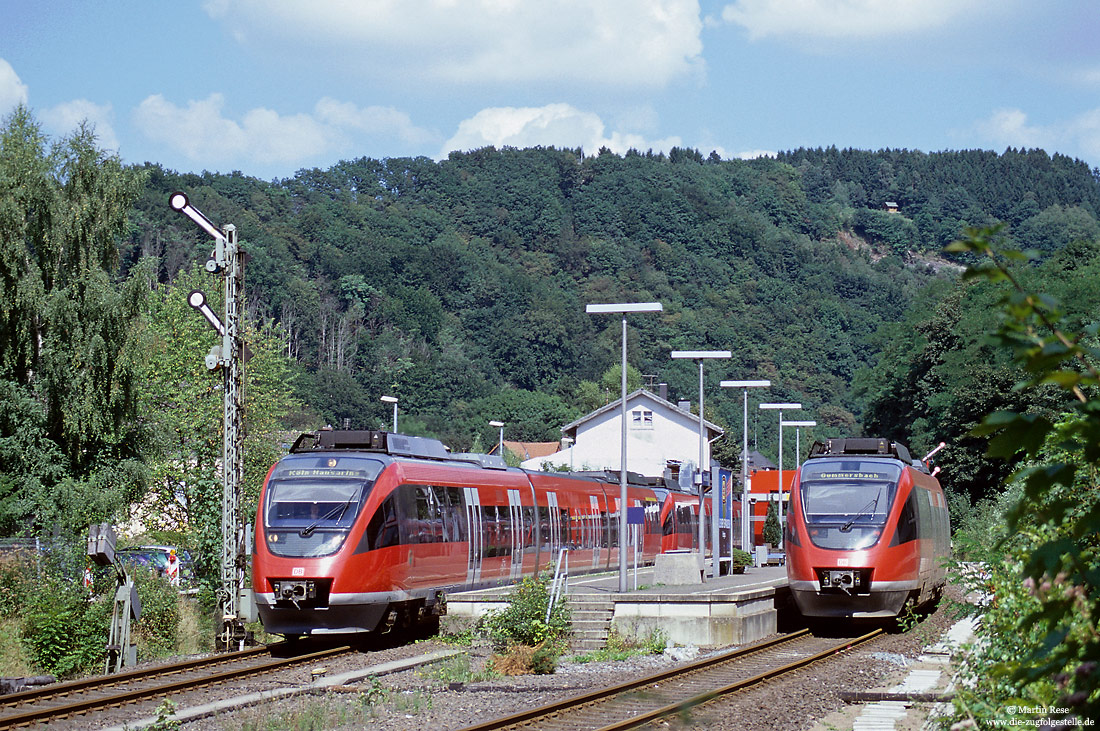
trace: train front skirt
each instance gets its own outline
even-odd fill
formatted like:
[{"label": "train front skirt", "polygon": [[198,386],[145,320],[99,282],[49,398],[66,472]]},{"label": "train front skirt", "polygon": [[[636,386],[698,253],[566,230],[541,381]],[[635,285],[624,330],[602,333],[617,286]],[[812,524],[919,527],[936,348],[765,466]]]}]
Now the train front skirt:
[{"label": "train front skirt", "polygon": [[897,616],[902,610],[907,600],[919,587],[918,581],[877,581],[867,594],[851,594],[839,589],[822,589],[817,581],[789,580],[790,589],[801,614],[806,617],[835,618],[849,617],[856,618],[885,618]]}]

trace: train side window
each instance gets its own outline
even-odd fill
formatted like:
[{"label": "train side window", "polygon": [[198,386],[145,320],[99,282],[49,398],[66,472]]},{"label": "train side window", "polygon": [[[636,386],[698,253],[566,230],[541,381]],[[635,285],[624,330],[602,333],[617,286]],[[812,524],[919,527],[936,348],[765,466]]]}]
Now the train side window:
[{"label": "train side window", "polygon": [[569,511],[564,508],[559,508],[560,512],[560,519],[562,535],[562,542],[563,546],[572,546],[572,526]]},{"label": "train side window", "polygon": [[529,505],[522,507],[522,515],[524,535],[523,548],[534,548],[536,543],[535,514],[535,509]]},{"label": "train side window", "polygon": [[686,534],[690,535],[694,534],[693,525],[694,521],[694,517],[689,506],[684,505],[677,508],[676,532],[682,534]]},{"label": "train side window", "polygon": [[452,541],[466,541],[468,536],[468,517],[464,505],[462,487],[447,487],[445,488],[437,488],[445,491],[447,499],[445,511],[447,528]]},{"label": "train side window", "polygon": [[495,557],[499,555],[499,546],[501,542],[499,538],[500,526],[497,519],[497,511],[495,506],[486,506],[482,505],[481,510],[483,541],[483,555],[486,557]]},{"label": "train side window", "polygon": [[434,489],[429,486],[419,485],[415,487],[416,515],[415,530],[416,538],[415,542],[423,544],[440,542],[444,541],[443,520],[443,514],[437,501]]},{"label": "train side window", "polygon": [[538,514],[541,549],[548,550],[551,548],[550,543],[551,539],[550,530],[550,508],[545,506],[538,506]]},{"label": "train side window", "polygon": [[923,526],[931,525],[932,511],[930,500],[931,493],[927,490],[914,487],[914,492],[918,492],[918,514],[919,518],[918,525]]},{"label": "train side window", "polygon": [[498,518],[498,556],[510,556],[512,551],[512,522],[510,509],[506,506],[498,506],[497,510]]},{"label": "train side window", "polygon": [[371,550],[375,550],[387,547],[398,545],[399,541],[399,531],[394,499],[390,495],[382,504],[369,521],[366,531],[367,544]]},{"label": "train side window", "polygon": [[894,539],[891,545],[898,545],[915,540],[919,537],[918,532],[917,520],[919,513],[916,494],[917,490],[913,488],[901,511]]}]

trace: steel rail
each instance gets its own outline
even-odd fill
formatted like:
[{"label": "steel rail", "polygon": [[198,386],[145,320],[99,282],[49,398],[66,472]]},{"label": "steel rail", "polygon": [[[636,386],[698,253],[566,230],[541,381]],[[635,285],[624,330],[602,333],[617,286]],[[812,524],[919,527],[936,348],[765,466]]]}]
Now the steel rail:
[{"label": "steel rail", "polygon": [[267,653],[283,643],[276,644],[208,657],[192,659],[158,667],[134,670],[103,676],[97,676],[59,683],[54,683],[6,695],[0,696],[0,712],[5,708],[17,706],[28,702],[61,696],[96,688],[125,683],[134,680],[145,680],[160,675],[168,675],[204,667],[212,667]]},{"label": "steel rail", "polygon": [[779,677],[837,654],[883,634],[883,630],[879,629],[872,632],[775,669],[766,671],[750,678],[699,694],[634,717],[602,727],[599,731],[616,731],[633,728],[640,725],[672,714],[676,714],[719,698]]},{"label": "steel rail", "polygon": [[[563,720],[568,713],[607,702],[628,693],[736,663],[807,638],[812,638],[808,630],[803,629],[793,633],[758,644],[713,656],[676,668],[538,707],[464,728],[462,731],[490,731],[507,728],[537,729],[541,718],[553,724]],[[600,731],[629,728],[660,718],[783,675],[883,634],[881,629],[854,639],[847,639],[838,644],[777,668],[771,669],[743,680],[683,698],[673,703],[632,714],[629,718],[601,727]]]},{"label": "steel rail", "polygon": [[[331,657],[347,652],[352,648],[344,646],[293,657],[276,659],[257,665],[250,665],[217,673],[163,683],[104,696],[88,697],[57,706],[33,708],[23,712],[0,717],[0,729],[7,729],[85,713],[101,708],[115,707],[176,692],[190,690],[242,677],[262,674],[293,665]],[[114,683],[106,682],[102,685],[106,687]],[[86,691],[94,691],[94,686],[90,686]]]}]

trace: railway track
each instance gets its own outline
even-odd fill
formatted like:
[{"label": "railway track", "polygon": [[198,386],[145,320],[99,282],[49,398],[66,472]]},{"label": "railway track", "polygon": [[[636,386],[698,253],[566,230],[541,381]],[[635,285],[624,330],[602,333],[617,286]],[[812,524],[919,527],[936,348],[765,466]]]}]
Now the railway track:
[{"label": "railway track", "polygon": [[713,700],[782,676],[846,650],[882,634],[881,629],[854,639],[820,638],[802,630],[774,640],[707,658],[691,664],[462,729],[462,731],[490,731],[513,729],[559,731],[628,729],[668,716],[681,713]]},{"label": "railway track", "polygon": [[273,651],[279,644],[184,661],[173,664],[62,683],[57,683],[0,697],[0,731],[53,722],[132,704],[276,671],[299,665],[333,658],[354,651],[348,645],[284,657],[274,657]]}]

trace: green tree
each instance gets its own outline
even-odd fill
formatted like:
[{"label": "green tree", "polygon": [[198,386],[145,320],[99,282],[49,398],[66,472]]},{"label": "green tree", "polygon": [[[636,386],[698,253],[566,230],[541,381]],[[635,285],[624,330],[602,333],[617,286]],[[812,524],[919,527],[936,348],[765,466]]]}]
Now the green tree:
[{"label": "green tree", "polygon": [[778,546],[781,542],[782,530],[778,516],[777,503],[773,502],[769,502],[762,534],[764,542],[769,544],[774,547]]},{"label": "green tree", "polygon": [[52,147],[27,109],[20,106],[5,120],[0,133],[0,387],[12,400],[0,412],[0,487],[1,523],[31,525],[38,531],[48,526],[80,527],[111,516],[119,507],[140,496],[146,480],[141,452],[145,434],[138,413],[138,388],[144,358],[142,312],[149,270],[139,266],[126,280],[118,280],[120,239],[126,231],[127,214],[140,193],[144,177],[97,148],[95,136],[87,125]]},{"label": "green tree", "polygon": [[[204,319],[187,304],[187,294],[195,288],[214,293],[207,298],[215,312],[221,307],[220,282],[193,265],[172,284],[159,286],[152,294],[149,311],[149,362],[142,388],[142,411],[153,426],[156,449],[150,457],[152,487],[147,500],[137,508],[145,524],[152,529],[179,532],[190,535],[206,564],[201,567],[209,576],[219,552],[222,487],[221,469],[223,401],[223,373],[206,370],[203,357],[217,338]],[[246,323],[244,337],[253,356],[245,365],[244,404],[245,436],[242,448],[245,464],[240,508],[245,521],[254,512],[262,482],[270,466],[281,454],[283,420],[300,407],[293,396],[294,376],[279,333],[268,323]]]},{"label": "green tree", "polygon": [[1100,717],[1100,632],[1096,631],[1100,610],[1100,500],[1100,353],[1095,322],[1079,331],[1068,330],[1061,302],[1047,294],[1038,294],[1023,284],[1027,272],[1012,264],[1025,256],[1005,246],[1001,227],[967,231],[967,238],[953,245],[954,250],[982,256],[983,262],[967,271],[966,277],[985,279],[1002,286],[1001,310],[1005,317],[992,336],[996,344],[1010,353],[1026,375],[1017,388],[1026,391],[1055,387],[1072,397],[1067,412],[1055,418],[1035,409],[1000,410],[987,414],[976,434],[989,437],[989,456],[1022,461],[1012,480],[1021,496],[1007,514],[1007,528],[988,577],[979,577],[983,589],[993,594],[979,631],[984,641],[966,667],[974,683],[963,683],[955,707],[969,720],[999,718],[1007,705],[1069,709],[1069,716],[1086,719]]}]

